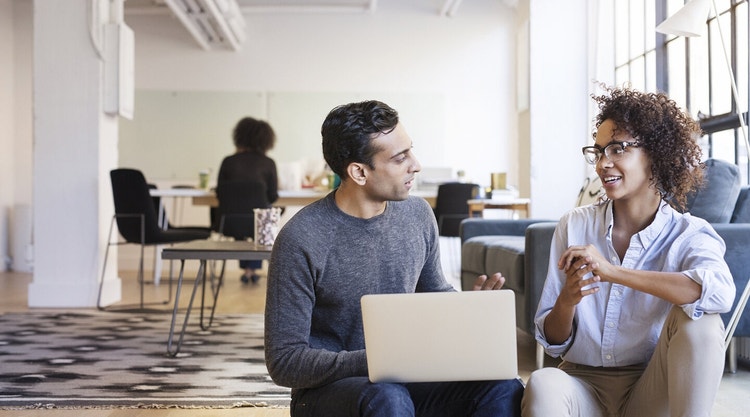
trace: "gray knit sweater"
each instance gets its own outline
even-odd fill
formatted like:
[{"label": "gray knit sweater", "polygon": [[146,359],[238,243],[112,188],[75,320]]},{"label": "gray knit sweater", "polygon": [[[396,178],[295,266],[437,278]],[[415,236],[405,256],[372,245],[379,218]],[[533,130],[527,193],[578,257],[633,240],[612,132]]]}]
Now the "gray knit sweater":
[{"label": "gray knit sweater", "polygon": [[324,198],[303,208],[283,227],[275,241],[269,268],[265,320],[265,347],[266,363],[271,377],[277,384],[294,388],[308,388],[320,386],[346,377],[367,375],[367,369],[361,316],[360,299],[364,294],[451,291],[452,287],[444,278],[440,265],[437,226],[432,210],[423,198],[411,197],[404,201],[388,202],[385,212],[371,219],[354,218],[339,210],[333,198],[334,192]]}]

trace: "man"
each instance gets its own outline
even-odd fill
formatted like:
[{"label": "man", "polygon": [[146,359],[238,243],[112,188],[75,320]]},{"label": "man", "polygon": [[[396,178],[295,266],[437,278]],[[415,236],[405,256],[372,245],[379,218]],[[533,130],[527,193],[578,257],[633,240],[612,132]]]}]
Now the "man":
[{"label": "man", "polygon": [[[329,166],[342,180],[340,186],[326,197],[302,209],[282,229],[275,242],[269,269],[265,323],[266,361],[271,376],[277,384],[292,387],[291,416],[308,416],[504,416],[519,415],[523,388],[520,380],[448,383],[395,384],[369,383],[359,300],[364,294],[454,291],[444,278],[440,266],[437,225],[431,209],[424,199],[408,196],[420,166],[412,151],[412,143],[394,109],[376,100],[335,107],[329,114],[322,127],[324,157]],[[499,273],[489,278],[483,275],[476,280],[475,289],[500,289],[505,281]]]}]

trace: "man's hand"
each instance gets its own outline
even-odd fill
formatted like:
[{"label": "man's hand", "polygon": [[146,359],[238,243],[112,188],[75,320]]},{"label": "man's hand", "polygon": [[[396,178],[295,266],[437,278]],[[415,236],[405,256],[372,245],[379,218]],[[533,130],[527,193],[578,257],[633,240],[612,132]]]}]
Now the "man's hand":
[{"label": "man's hand", "polygon": [[498,290],[502,288],[505,282],[505,278],[503,277],[501,273],[497,272],[488,278],[487,275],[482,275],[478,276],[473,285],[473,290]]}]

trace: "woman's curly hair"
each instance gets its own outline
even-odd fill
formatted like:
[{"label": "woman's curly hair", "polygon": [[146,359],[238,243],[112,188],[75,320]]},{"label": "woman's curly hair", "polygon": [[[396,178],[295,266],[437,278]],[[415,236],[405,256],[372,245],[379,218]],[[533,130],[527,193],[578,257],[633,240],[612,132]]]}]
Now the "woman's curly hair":
[{"label": "woman's curly hair", "polygon": [[250,117],[244,117],[236,124],[233,133],[233,141],[235,146],[239,149],[264,154],[273,148],[275,144],[276,138],[275,132],[268,122]]},{"label": "woman's curly hair", "polygon": [[691,116],[680,109],[675,102],[662,93],[646,93],[627,88],[616,88],[604,87],[606,94],[591,96],[598,105],[600,111],[595,120],[596,129],[606,120],[612,120],[616,126],[616,130],[624,130],[637,141],[650,157],[651,163],[652,183],[671,206],[684,210],[688,194],[703,185],[704,179],[701,147],[696,143],[702,134],[701,128]]}]

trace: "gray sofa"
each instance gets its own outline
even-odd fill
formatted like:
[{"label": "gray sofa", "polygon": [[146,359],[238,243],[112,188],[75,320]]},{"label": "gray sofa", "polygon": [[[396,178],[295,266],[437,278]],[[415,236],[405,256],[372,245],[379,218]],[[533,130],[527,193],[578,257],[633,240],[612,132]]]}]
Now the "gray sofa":
[{"label": "gray sofa", "polygon": [[[505,287],[514,291],[516,296],[516,319],[518,328],[532,335],[534,331],[533,321],[549,264],[549,249],[556,222],[543,219],[530,219],[512,220],[472,218],[463,221],[460,229],[461,247],[461,280],[463,289],[468,290],[477,275],[501,272],[506,278]],[[736,282],[738,298],[750,275],[750,186],[739,187],[739,174],[734,165],[730,167],[711,163],[708,169],[712,172],[705,190],[689,199],[692,214],[699,215],[695,210],[702,212],[700,217],[708,219],[727,244],[726,258]],[[750,313],[746,313],[735,331],[735,336],[750,336]],[[543,354],[537,351],[537,366],[542,366]]]}]

